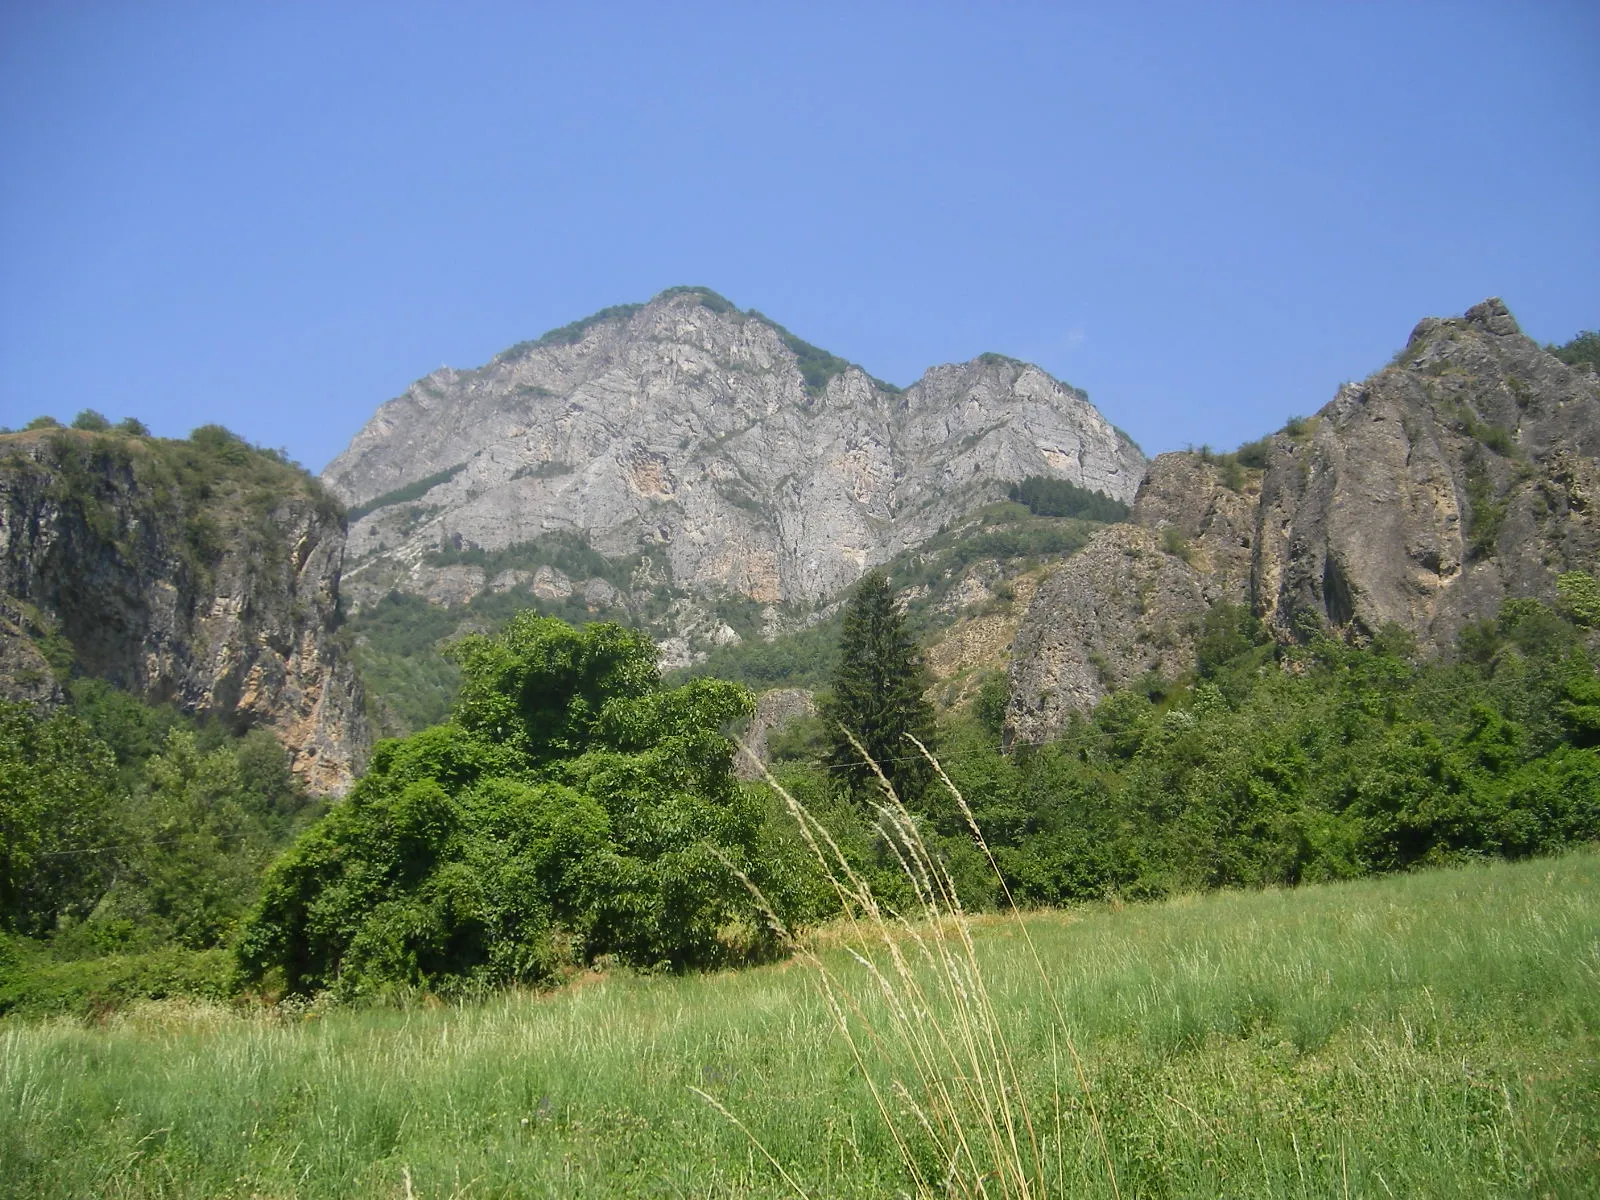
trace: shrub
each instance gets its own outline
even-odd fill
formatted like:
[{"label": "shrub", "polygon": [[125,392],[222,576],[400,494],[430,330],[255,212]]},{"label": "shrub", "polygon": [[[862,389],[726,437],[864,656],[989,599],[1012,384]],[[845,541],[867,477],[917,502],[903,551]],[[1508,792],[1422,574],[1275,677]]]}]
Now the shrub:
[{"label": "shrub", "polygon": [[1271,442],[1268,437],[1242,444],[1233,456],[1241,466],[1253,469],[1265,469],[1270,459]]},{"label": "shrub", "polygon": [[1581,331],[1565,345],[1550,345],[1545,348],[1568,365],[1577,366],[1586,365],[1600,372],[1600,331]]},{"label": "shrub", "polygon": [[1591,574],[1579,570],[1560,575],[1556,582],[1558,603],[1563,613],[1576,624],[1585,628],[1600,628],[1600,582]]},{"label": "shrub", "polygon": [[1162,531],[1162,547],[1165,552],[1187,562],[1191,560],[1192,551],[1188,538],[1180,527],[1176,525],[1166,525]]}]

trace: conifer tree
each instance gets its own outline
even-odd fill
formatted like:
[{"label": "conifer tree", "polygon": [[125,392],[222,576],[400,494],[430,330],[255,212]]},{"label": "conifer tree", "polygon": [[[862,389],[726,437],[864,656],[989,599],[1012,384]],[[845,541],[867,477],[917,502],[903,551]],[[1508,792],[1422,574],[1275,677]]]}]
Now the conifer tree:
[{"label": "conifer tree", "polygon": [[924,694],[926,683],[923,662],[883,572],[875,570],[864,576],[855,589],[845,611],[839,658],[832,682],[832,694],[822,709],[830,730],[829,766],[841,773],[858,799],[881,798],[875,775],[844,731],[851,733],[880,766],[906,805],[919,809],[933,779],[930,766],[905,735],[910,733],[932,749],[935,715]]}]

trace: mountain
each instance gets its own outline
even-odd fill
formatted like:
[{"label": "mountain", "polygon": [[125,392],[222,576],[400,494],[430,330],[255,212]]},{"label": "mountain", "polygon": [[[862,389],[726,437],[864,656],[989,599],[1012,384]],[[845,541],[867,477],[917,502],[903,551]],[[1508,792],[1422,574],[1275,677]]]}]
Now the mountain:
[{"label": "mountain", "polygon": [[184,442],[121,433],[55,429],[0,435],[0,694],[50,705],[62,699],[62,682],[75,674],[99,678],[151,702],[171,702],[183,711],[218,718],[237,730],[264,726],[289,750],[293,773],[315,793],[342,794],[361,767],[370,741],[360,684],[337,629],[344,534],[340,506],[306,473],[212,425]]},{"label": "mountain", "polygon": [[645,304],[610,309],[510,349],[474,371],[439,370],[384,405],[321,476],[328,489],[352,506],[346,591],[355,606],[371,605],[395,590],[453,607],[492,593],[566,602],[582,613],[624,612],[683,644],[667,652],[687,662],[691,637],[701,647],[740,637],[714,610],[719,596],[764,606],[767,631],[830,601],[861,575],[1032,475],[1063,479],[1123,501],[1132,499],[1146,460],[1080,393],[1034,366],[997,355],[931,369],[908,389],[892,387],[705,289],[676,287]]},{"label": "mountain", "polygon": [[1154,460],[1139,490],[1129,523],[1106,528],[1039,588],[1017,632],[1011,655],[1008,727],[1013,740],[1041,741],[1115,689],[1153,671],[1170,678],[1193,668],[1202,618],[1219,601],[1246,606],[1281,640],[1300,638],[1310,626],[1330,627],[1359,642],[1396,626],[1429,652],[1449,647],[1466,623],[1492,615],[1508,596],[1553,600],[1562,572],[1593,569],[1600,554],[1600,380],[1592,366],[1570,366],[1523,335],[1503,303],[1491,298],[1459,318],[1423,320],[1391,364],[1360,384],[1345,384],[1319,413],[1233,455],[1167,454]]}]

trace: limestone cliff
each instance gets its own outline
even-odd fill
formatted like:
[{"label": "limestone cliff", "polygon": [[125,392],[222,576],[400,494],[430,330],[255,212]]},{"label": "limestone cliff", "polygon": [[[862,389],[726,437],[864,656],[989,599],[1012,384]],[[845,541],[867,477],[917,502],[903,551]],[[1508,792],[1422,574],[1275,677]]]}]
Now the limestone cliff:
[{"label": "limestone cliff", "polygon": [[1197,620],[1217,600],[1250,604],[1280,638],[1293,638],[1308,618],[1360,640],[1392,622],[1411,632],[1426,651],[1448,647],[1464,622],[1493,613],[1508,595],[1554,598],[1555,577],[1566,570],[1592,570],[1600,553],[1600,464],[1600,380],[1591,369],[1570,368],[1523,335],[1501,301],[1488,300],[1456,319],[1421,321],[1394,362],[1361,384],[1346,384],[1314,418],[1295,422],[1257,447],[1258,469],[1190,454],[1163,455],[1150,465],[1128,525],[1104,531],[1040,588],[1015,640],[1009,722],[1013,739],[1038,740],[1054,733],[1073,711],[1086,711],[1109,691],[1151,670],[1174,675],[1192,667]]},{"label": "limestone cliff", "polygon": [[[454,605],[492,588],[536,588],[528,580],[491,578],[473,563],[439,561],[439,551],[498,550],[564,531],[584,532],[595,550],[617,560],[644,555],[649,564],[642,588],[668,584],[680,592],[745,596],[764,604],[810,605],[838,594],[868,568],[925,539],[951,520],[1031,474],[1064,478],[1123,500],[1131,499],[1145,465],[1141,453],[1076,391],[1030,365],[995,355],[932,370],[902,392],[702,289],[672,289],[645,305],[615,309],[512,349],[475,371],[440,370],[384,406],[322,475],[328,487],[352,505],[350,594],[362,603],[395,588]],[[586,581],[564,577],[547,586],[582,590]]]},{"label": "limestone cliff", "polygon": [[365,757],[368,741],[360,685],[336,632],[344,535],[340,508],[308,476],[214,427],[185,442],[56,430],[0,436],[0,688],[6,695],[49,703],[61,697],[57,677],[71,670],[103,679],[153,702],[170,701],[185,711],[216,716],[238,728],[263,726],[288,748],[296,775],[315,793],[342,793]]}]

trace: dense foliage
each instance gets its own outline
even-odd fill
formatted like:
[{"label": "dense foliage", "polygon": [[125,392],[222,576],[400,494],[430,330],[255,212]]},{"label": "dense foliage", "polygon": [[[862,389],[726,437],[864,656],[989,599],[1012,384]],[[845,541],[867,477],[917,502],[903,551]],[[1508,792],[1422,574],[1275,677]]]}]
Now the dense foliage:
[{"label": "dense foliage", "polygon": [[214,723],[198,723],[167,707],[152,707],[97,680],[72,680],[69,706],[48,715],[22,704],[0,703],[0,1009],[38,1007],[42,994],[70,1007],[200,985],[219,992],[227,979],[214,957],[256,895],[262,870],[317,807],[293,781],[283,749],[265,730],[237,735]]},{"label": "dense foliage", "polygon": [[275,864],[237,948],[245,978],[259,980],[281,971],[283,986],[296,993],[328,988],[358,995],[400,986],[454,992],[487,984],[542,981],[565,965],[611,956],[639,966],[705,966],[759,952],[765,942],[736,869],[783,890],[759,852],[765,806],[733,782],[727,726],[751,712],[750,695],[737,685],[702,679],[672,690],[661,686],[650,639],[611,623],[578,628],[525,612],[495,636],[468,636],[455,649],[463,680],[452,722],[378,747],[367,772],[350,795]]},{"label": "dense foliage", "polygon": [[1600,681],[1577,628],[1538,602],[1518,599],[1505,604],[1498,618],[1469,626],[1451,660],[1418,663],[1410,639],[1390,629],[1360,649],[1320,636],[1299,647],[1268,644],[1245,612],[1225,608],[1214,614],[1201,645],[1201,677],[1184,689],[1117,692],[1055,743],[1001,757],[974,731],[947,764],[967,794],[1017,893],[1035,903],[1058,903],[1107,894],[1150,896],[1197,888],[1278,884],[1347,877],[1483,855],[1522,857],[1600,836]]},{"label": "dense foliage", "polygon": [[[1419,662],[1411,639],[1391,628],[1360,648],[1317,633],[1296,646],[1271,642],[1248,610],[1221,604],[1204,622],[1196,673],[1177,683],[1152,679],[1115,694],[1049,744],[1001,749],[1005,689],[998,675],[984,684],[971,708],[942,721],[940,761],[971,807],[1012,893],[1025,903],[1054,905],[1114,896],[1148,898],[1217,887],[1254,887],[1346,878],[1481,857],[1521,858],[1600,838],[1600,685],[1578,616],[1600,592],[1592,576],[1566,575],[1560,613],[1532,600],[1510,600],[1496,618],[1469,625],[1450,657]],[[850,802],[851,786],[826,758],[827,733],[813,720],[774,740],[779,780],[829,823],[856,867],[890,898],[902,886],[882,860],[872,814]],[[975,854],[965,819],[949,795],[934,787],[919,806],[969,905],[996,901],[996,883]]]},{"label": "dense foliage", "polygon": [[1072,517],[1109,523],[1121,522],[1127,518],[1130,510],[1127,505],[1100,492],[1079,486],[1068,480],[1041,476],[1031,476],[1009,488],[1009,499],[1023,505],[1036,516]]}]

